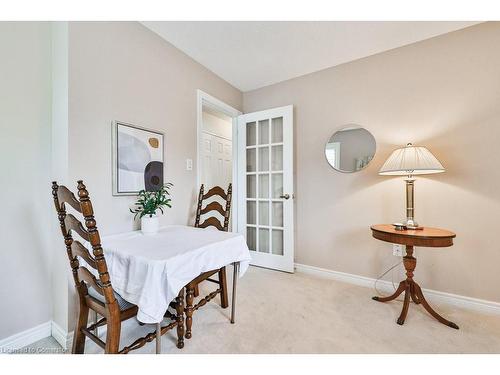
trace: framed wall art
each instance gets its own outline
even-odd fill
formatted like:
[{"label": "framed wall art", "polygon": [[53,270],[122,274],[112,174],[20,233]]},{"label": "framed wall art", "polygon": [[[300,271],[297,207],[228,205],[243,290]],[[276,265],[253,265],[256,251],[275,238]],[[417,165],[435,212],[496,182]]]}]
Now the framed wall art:
[{"label": "framed wall art", "polygon": [[136,195],[140,190],[155,191],[159,189],[164,183],[163,177],[164,155],[164,133],[124,122],[114,121],[112,125],[113,177],[113,195]]}]

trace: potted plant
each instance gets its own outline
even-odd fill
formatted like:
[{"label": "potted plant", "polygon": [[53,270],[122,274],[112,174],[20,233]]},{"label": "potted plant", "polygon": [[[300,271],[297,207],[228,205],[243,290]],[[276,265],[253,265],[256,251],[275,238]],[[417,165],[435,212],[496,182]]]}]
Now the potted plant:
[{"label": "potted plant", "polygon": [[135,205],[135,209],[130,209],[130,212],[135,214],[134,219],[138,217],[141,219],[141,230],[143,234],[148,235],[157,233],[159,228],[159,218],[157,214],[158,209],[162,214],[164,213],[163,209],[166,207],[171,207],[171,202],[169,189],[174,185],[171,183],[167,183],[155,191],[149,191],[141,190],[138,194],[138,198],[134,205]]}]

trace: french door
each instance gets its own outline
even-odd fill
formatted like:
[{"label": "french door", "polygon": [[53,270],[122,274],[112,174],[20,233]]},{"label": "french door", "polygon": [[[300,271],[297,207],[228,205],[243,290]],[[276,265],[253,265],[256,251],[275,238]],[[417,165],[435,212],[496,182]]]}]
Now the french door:
[{"label": "french door", "polygon": [[294,271],[294,242],[293,141],[293,105],[245,114],[238,117],[238,226],[239,232],[245,235],[252,257],[252,264],[259,266],[290,272]]}]

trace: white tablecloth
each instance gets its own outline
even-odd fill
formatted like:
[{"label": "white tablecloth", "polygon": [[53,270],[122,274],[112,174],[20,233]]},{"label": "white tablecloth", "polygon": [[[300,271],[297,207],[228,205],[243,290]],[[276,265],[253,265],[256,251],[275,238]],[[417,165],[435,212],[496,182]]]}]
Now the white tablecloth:
[{"label": "white tablecloth", "polygon": [[248,267],[251,257],[244,238],[241,234],[224,232],[209,228],[204,229],[185,226],[168,226],[163,228],[155,235],[144,235],[139,231],[135,231],[118,235],[104,236],[101,240],[113,288],[126,300],[138,306],[138,320],[145,323],[156,323],[161,321],[169,304],[186,284],[203,272],[217,269],[235,262],[240,262],[240,277],[244,274]]}]

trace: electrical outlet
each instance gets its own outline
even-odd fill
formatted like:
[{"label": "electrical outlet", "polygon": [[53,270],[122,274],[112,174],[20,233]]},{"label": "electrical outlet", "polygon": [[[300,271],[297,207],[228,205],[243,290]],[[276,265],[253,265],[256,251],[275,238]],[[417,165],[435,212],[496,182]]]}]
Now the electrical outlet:
[{"label": "electrical outlet", "polygon": [[393,255],[396,256],[402,257],[403,256],[404,246],[399,244],[393,244]]},{"label": "electrical outlet", "polygon": [[193,168],[193,160],[191,159],[186,159],[186,169],[187,171],[191,171]]}]

